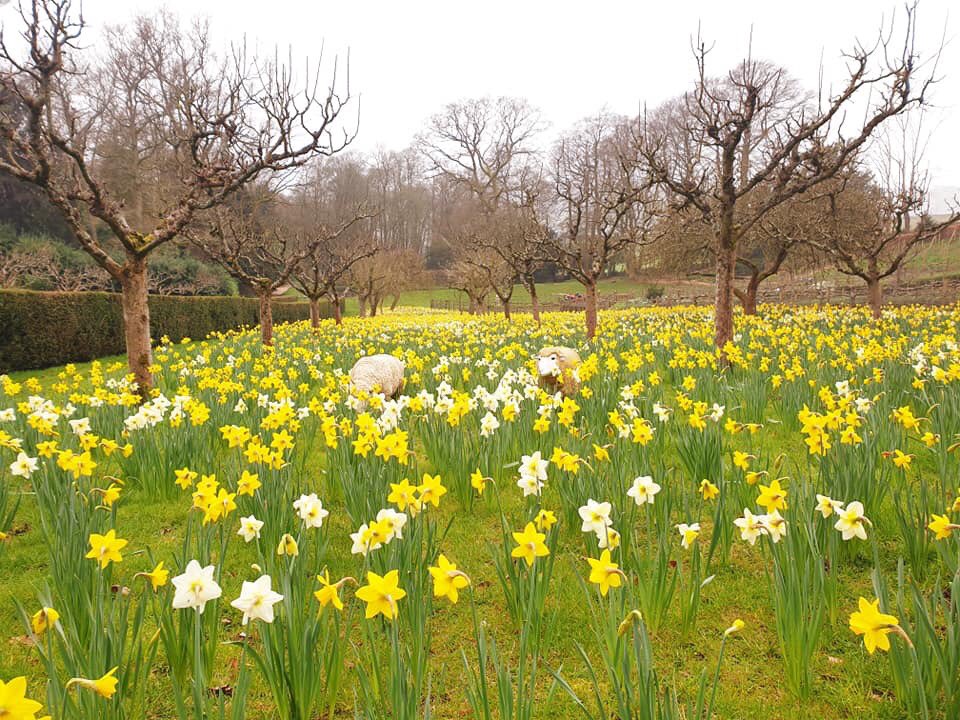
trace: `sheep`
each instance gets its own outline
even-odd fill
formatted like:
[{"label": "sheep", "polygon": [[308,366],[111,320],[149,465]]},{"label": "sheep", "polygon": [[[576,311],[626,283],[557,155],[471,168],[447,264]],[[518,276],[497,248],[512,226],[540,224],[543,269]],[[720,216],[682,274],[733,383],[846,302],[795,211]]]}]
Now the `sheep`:
[{"label": "sheep", "polygon": [[559,391],[566,397],[575,395],[579,388],[579,377],[577,369],[581,363],[580,357],[576,350],[568,347],[558,346],[542,348],[535,357],[540,386],[551,392]]},{"label": "sheep", "polygon": [[349,372],[350,381],[354,389],[368,393],[379,391],[389,398],[395,397],[403,387],[405,366],[401,360],[389,354],[379,354],[359,358]]}]

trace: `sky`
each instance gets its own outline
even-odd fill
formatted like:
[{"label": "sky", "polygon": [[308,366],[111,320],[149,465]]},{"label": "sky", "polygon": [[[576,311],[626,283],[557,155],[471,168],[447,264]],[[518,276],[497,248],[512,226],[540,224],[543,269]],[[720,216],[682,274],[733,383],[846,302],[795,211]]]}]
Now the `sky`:
[{"label": "sky", "polygon": [[[551,125],[544,140],[603,108],[633,114],[644,104],[651,107],[690,88],[696,70],[689,44],[698,31],[714,47],[708,59],[712,72],[718,75],[743,58],[752,41],[752,56],[779,63],[810,89],[816,89],[822,63],[825,81],[836,86],[844,80],[843,51],[852,48],[856,40],[875,42],[881,24],[895,14],[903,27],[903,3],[880,0],[727,1],[553,0],[337,0],[85,0],[83,8],[92,36],[106,23],[122,23],[141,12],[151,13],[163,6],[183,17],[206,16],[219,42],[244,38],[266,49],[292,47],[296,56],[316,57],[323,45],[328,62],[337,54],[343,64],[349,51],[351,88],[360,100],[358,151],[407,147],[428,117],[449,102],[470,97],[507,95],[526,97]],[[927,157],[937,197],[960,191],[960,6],[950,0],[920,0],[917,47],[928,58],[946,40],[928,126],[935,129]],[[0,6],[0,20],[5,22],[13,8]]]}]

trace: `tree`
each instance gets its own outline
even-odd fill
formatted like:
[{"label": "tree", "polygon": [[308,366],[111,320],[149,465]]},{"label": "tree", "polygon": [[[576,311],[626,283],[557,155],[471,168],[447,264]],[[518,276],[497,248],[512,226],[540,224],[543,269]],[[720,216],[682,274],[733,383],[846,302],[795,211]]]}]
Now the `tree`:
[{"label": "tree", "polygon": [[448,181],[450,198],[460,205],[459,216],[469,219],[468,226],[446,224],[448,241],[457,247],[463,262],[474,265],[487,278],[489,286],[501,302],[505,317],[510,318],[510,304],[516,280],[520,279],[531,294],[536,318],[540,322],[533,272],[542,264],[541,245],[537,240],[539,229],[532,221],[527,204],[534,190],[532,182],[539,177],[534,141],[543,128],[539,113],[524,100],[501,97],[476,99],[450,104],[431,118],[429,131],[419,138],[419,145],[435,175]]},{"label": "tree", "polygon": [[871,174],[853,168],[825,191],[821,206],[821,221],[808,239],[809,244],[825,253],[841,273],[862,279],[867,284],[867,298],[874,318],[880,318],[883,304],[882,280],[894,274],[919,244],[937,237],[944,228],[960,220],[960,203],[945,217],[938,221],[930,221],[928,214],[929,193],[926,173],[921,172],[914,161],[906,165],[888,159],[879,183]]},{"label": "tree", "polygon": [[[317,155],[333,155],[351,142],[352,134],[333,135],[334,124],[351,96],[337,92],[335,68],[333,84],[323,91],[315,80],[299,88],[293,71],[277,59],[262,61],[241,47],[221,61],[213,53],[207,26],[197,23],[186,33],[169,16],[138,20],[134,27],[106,36],[107,53],[98,57],[80,48],[85,23],[73,13],[71,0],[30,0],[19,7],[27,53],[18,53],[0,39],[0,90],[26,109],[25,115],[0,111],[0,170],[39,189],[61,212],[80,245],[120,285],[128,363],[144,398],[152,385],[147,259],[155,250],[180,235],[201,212],[217,208],[243,188],[263,177],[283,177]],[[98,121],[119,107],[129,108],[129,120],[140,131],[123,142],[138,143],[137,154],[154,154],[171,173],[172,185],[160,214],[147,230],[135,227],[121,199],[122,193],[98,169]],[[92,233],[87,214],[109,229],[110,243]]]},{"label": "tree", "polygon": [[625,119],[604,112],[583,121],[558,141],[553,152],[552,178],[557,200],[557,218],[561,230],[555,234],[543,234],[539,241],[543,254],[584,286],[586,300],[585,317],[587,339],[595,338],[598,320],[597,283],[617,255],[632,245],[646,242],[655,217],[649,210],[655,198],[651,189],[642,187],[636,175],[636,165],[629,146]]},{"label": "tree", "polygon": [[210,259],[219,264],[233,277],[253,289],[259,301],[259,320],[263,345],[271,345],[273,336],[272,301],[274,294],[285,286],[325,238],[325,233],[310,239],[291,231],[280,222],[277,204],[280,199],[266,191],[259,193],[249,187],[242,197],[235,197],[229,204],[221,205],[202,215],[205,226],[200,232],[193,228],[185,229],[186,238]]},{"label": "tree", "polygon": [[[741,240],[777,206],[840,174],[884,121],[924,102],[934,77],[919,77],[923,66],[914,48],[915,7],[907,8],[906,27],[901,46],[894,46],[891,29],[883,29],[875,46],[858,45],[846,55],[848,76],[837,93],[822,92],[820,104],[803,103],[781,109],[780,92],[785,78],[782,69],[748,58],[729,72],[722,83],[710,78],[707,71],[707,48],[700,42],[695,49],[698,72],[695,87],[680,99],[681,112],[670,112],[670,121],[643,122],[638,147],[649,181],[663,189],[674,209],[690,209],[712,228],[716,271],[715,342],[720,351],[733,338],[733,306],[735,273]],[[853,131],[843,126],[849,111],[862,102],[867,106],[863,122]],[[753,145],[755,124],[776,110],[758,148]],[[745,151],[751,158],[745,173],[737,162]],[[763,185],[767,189],[761,198],[756,191]]]},{"label": "tree", "polygon": [[445,272],[447,286],[463,292],[467,295],[469,312],[473,314],[480,314],[486,312],[486,298],[492,290],[486,272],[477,266],[458,259]]},{"label": "tree", "polygon": [[290,277],[291,284],[305,296],[310,303],[312,327],[319,327],[319,299],[326,297],[331,303],[336,323],[342,325],[342,304],[345,293],[345,281],[356,264],[375,255],[378,249],[371,239],[363,240],[346,232],[347,227],[342,226],[335,231],[322,226],[316,230],[316,241],[301,265]]}]

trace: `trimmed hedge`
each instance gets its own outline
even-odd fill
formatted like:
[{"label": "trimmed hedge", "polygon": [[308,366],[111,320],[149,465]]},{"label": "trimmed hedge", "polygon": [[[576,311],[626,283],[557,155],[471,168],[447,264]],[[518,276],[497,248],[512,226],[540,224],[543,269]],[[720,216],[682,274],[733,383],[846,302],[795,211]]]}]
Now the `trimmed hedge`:
[{"label": "trimmed hedge", "polygon": [[[0,372],[37,369],[73,362],[80,362],[125,352],[119,294],[102,292],[38,292],[22,290],[0,290]],[[257,325],[259,302],[255,298],[215,296],[150,296],[151,331],[155,341],[165,335],[175,341],[185,338],[202,339],[212,332]],[[309,302],[274,302],[273,314],[275,323],[309,319]],[[332,317],[331,306],[321,303],[321,317]]]}]

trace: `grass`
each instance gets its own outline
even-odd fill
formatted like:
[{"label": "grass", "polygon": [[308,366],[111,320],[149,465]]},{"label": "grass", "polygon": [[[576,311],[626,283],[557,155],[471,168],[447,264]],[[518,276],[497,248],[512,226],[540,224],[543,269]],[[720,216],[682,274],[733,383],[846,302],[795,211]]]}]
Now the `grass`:
[{"label": "grass", "polygon": [[[783,667],[767,585],[765,559],[757,550],[737,542],[728,561],[715,567],[716,579],[704,592],[698,627],[690,639],[681,638],[676,603],[669,621],[652,638],[658,670],[685,698],[694,694],[702,669],[714,670],[723,630],[738,616],[746,622],[746,630],[729,641],[721,673],[715,717],[733,720],[752,718],[868,718],[883,720],[903,717],[891,694],[892,685],[885,657],[868,657],[846,626],[846,611],[825,627],[821,650],[816,657],[816,691],[811,699],[801,704],[783,687]],[[0,680],[26,673],[34,697],[42,697],[41,669],[17,614],[15,601],[32,611],[48,570],[36,505],[28,492],[23,495],[11,540],[0,547],[0,575],[4,580],[0,602],[0,637],[10,638],[0,646]],[[499,541],[499,514],[489,495],[468,513],[450,495],[441,507],[442,520],[452,522],[443,549],[472,576],[481,614],[495,637],[511,652],[514,631],[504,611],[490,555]],[[567,526],[562,537],[550,605],[557,618],[557,630],[545,659],[550,667],[561,673],[585,699],[589,694],[586,673],[577,656],[575,642],[583,643],[592,657],[597,654],[584,624],[584,597],[579,580],[585,573],[580,529]],[[435,718],[467,717],[461,647],[472,658],[470,612],[466,602],[457,605],[437,604],[431,623],[433,633],[431,690]],[[152,500],[134,486],[124,492],[119,518],[120,534],[132,541],[121,571],[126,578],[147,564],[138,553],[149,547],[158,559],[175,553],[183,536],[190,503],[188,495],[169,502]],[[301,481],[331,506],[332,574],[354,568],[349,552],[348,527],[337,483],[320,471],[325,461],[319,449],[307,462],[316,471]],[[808,457],[797,434],[780,423],[768,423],[753,452],[769,458],[786,452],[786,466],[804,467]],[[858,595],[872,596],[869,575],[872,568],[869,546],[858,547],[842,571],[842,609],[854,609]],[[573,702],[542,677],[536,717],[559,720],[575,716]],[[248,576],[253,554],[242,546],[231,555],[225,574],[226,597]],[[150,718],[170,717],[171,705],[162,668],[158,668],[149,686]],[[512,469],[497,468],[508,515],[519,512],[521,505],[512,486]],[[224,647],[214,683],[234,683],[236,654]],[[248,718],[272,717],[269,699],[262,686],[256,687]],[[889,577],[894,570],[899,549],[895,538],[885,537],[881,549],[883,569]],[[62,367],[36,372],[13,373],[15,381],[35,377],[46,387],[57,379]],[[352,696],[345,693],[337,717],[351,717]],[[411,293],[400,299],[410,306],[437,296]],[[216,467],[223,457],[191,459],[191,465]],[[625,283],[608,282],[604,292],[624,292]],[[176,390],[175,378],[167,377],[163,389],[171,394]],[[416,448],[422,468],[431,465],[422,448]],[[232,638],[240,628],[230,625],[224,633]],[[571,291],[559,285],[550,287],[553,294]],[[83,375],[89,371],[90,363],[76,366]],[[123,358],[107,358],[106,365]]]},{"label": "grass", "polygon": [[[409,307],[430,307],[432,302],[443,303],[447,309],[468,309],[468,300],[465,293],[451,288],[436,287],[403,291],[400,295],[398,306]],[[601,298],[610,295],[628,295],[635,299],[642,298],[650,283],[638,281],[625,277],[603,278],[598,284],[598,293]],[[583,292],[583,286],[574,279],[550,283],[541,283],[537,286],[539,299],[542,304],[555,304],[561,302],[564,295],[572,295]],[[524,286],[516,285],[510,302],[516,306],[529,307],[530,295]],[[349,296],[345,302],[346,315],[357,316],[359,311],[359,304],[356,296]],[[491,294],[487,300],[488,307],[495,312],[499,310],[499,304],[495,296]],[[290,289],[286,295],[298,295],[296,290]],[[384,304],[388,307],[394,298],[388,297]]]}]

